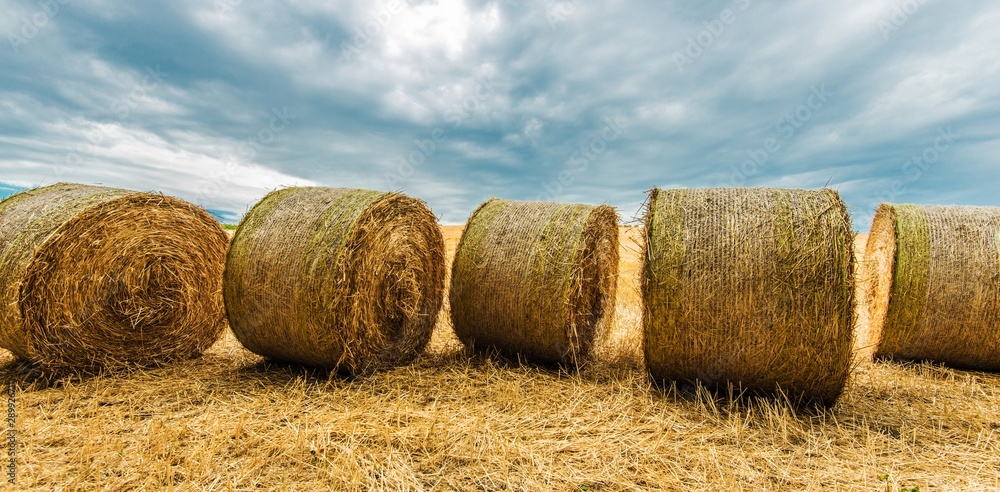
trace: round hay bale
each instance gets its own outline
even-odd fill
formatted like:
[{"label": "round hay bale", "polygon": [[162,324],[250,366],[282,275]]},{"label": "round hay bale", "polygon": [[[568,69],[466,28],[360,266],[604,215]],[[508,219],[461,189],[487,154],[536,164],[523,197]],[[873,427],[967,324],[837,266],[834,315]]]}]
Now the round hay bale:
[{"label": "round hay bale", "polygon": [[842,392],[852,366],[854,299],[853,231],[847,209],[835,190],[741,189],[652,190],[645,222],[647,243],[642,290],[646,305],[644,316],[644,346],[649,374],[659,383],[669,381],[702,385],[720,392],[733,388],[741,393],[768,395],[782,393],[795,403],[832,405]]},{"label": "round hay bale", "polygon": [[303,187],[279,190],[268,195],[247,214],[235,234],[226,265],[224,291],[231,328],[238,339],[251,351],[271,359],[330,369],[350,374],[364,374],[411,361],[426,347],[442,304],[445,279],[444,240],[435,217],[423,202],[400,194],[365,190]]},{"label": "round hay bale", "polygon": [[872,332],[882,337],[876,356],[912,360],[931,360],[960,368],[995,371],[1000,370],[1000,338],[995,334],[1000,322],[1000,208],[989,207],[929,206],[882,204],[873,221],[862,278],[866,284],[867,302]]},{"label": "round hay bale", "polygon": [[617,213],[612,207],[492,199],[479,207],[470,217],[454,259],[450,299],[454,330],[464,345],[479,349],[494,349],[510,356],[523,356],[537,362],[579,365],[588,355],[596,341],[603,338],[613,322],[619,258]]},{"label": "round hay bale", "polygon": [[203,209],[178,199],[155,194],[75,184],[59,184],[15,194],[0,204],[0,344],[18,356],[55,371],[85,372],[129,366],[146,366],[196,357],[218,340],[226,327],[221,293],[222,275],[228,239],[220,224]]}]

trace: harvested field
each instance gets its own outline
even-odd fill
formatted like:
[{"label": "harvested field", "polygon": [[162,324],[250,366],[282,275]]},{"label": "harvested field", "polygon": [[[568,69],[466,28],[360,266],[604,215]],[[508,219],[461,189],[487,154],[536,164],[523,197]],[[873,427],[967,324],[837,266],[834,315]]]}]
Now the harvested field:
[{"label": "harvested field", "polygon": [[[263,361],[239,346],[230,334],[202,359],[135,374],[28,384],[31,375],[4,352],[3,378],[13,377],[23,386],[17,397],[18,482],[27,490],[117,490],[174,488],[178,490],[316,489],[369,490],[889,490],[1000,490],[1000,375],[961,371],[925,364],[874,363],[860,366],[835,408],[798,414],[782,402],[725,403],[701,392],[693,396],[654,390],[641,366],[639,283],[641,229],[623,228],[616,329],[594,355],[610,363],[592,365],[576,375],[464,353],[443,312],[426,353],[413,364],[357,380]],[[462,229],[444,227],[449,262]]]}]

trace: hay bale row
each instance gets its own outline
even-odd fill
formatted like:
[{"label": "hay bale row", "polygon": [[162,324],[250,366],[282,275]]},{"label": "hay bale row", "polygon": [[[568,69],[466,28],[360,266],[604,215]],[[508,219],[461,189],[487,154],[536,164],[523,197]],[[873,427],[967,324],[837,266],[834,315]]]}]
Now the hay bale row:
[{"label": "hay bale row", "polygon": [[[227,316],[238,339],[250,350],[273,359],[362,374],[412,361],[428,343],[442,303],[445,279],[444,242],[434,216],[423,202],[395,193],[333,188],[289,188],[269,194],[245,216],[226,255],[228,239],[217,222],[203,209],[166,196],[93,186],[61,184],[20,193],[0,202],[0,345],[49,369],[78,371],[157,364],[199,355],[220,337]],[[649,374],[659,382],[675,381],[768,394],[782,391],[796,401],[832,404],[842,391],[850,371],[854,333],[854,263],[851,221],[837,192],[769,189],[653,190],[645,219],[646,247],[643,278],[645,356]],[[450,296],[452,324],[459,339],[468,346],[541,362],[579,366],[612,325],[619,258],[617,214],[608,206],[493,200],[483,203],[470,217],[454,259]],[[887,205],[880,206],[873,224],[860,285],[879,357],[940,361],[962,368],[1000,370],[1000,339],[990,332],[1000,319],[1000,208]]]},{"label": "hay bale row", "polygon": [[472,213],[460,242],[453,264],[450,303],[454,331],[465,345],[482,350],[496,350],[511,356],[522,356],[539,362],[578,365],[586,359],[595,342],[603,338],[613,321],[618,269],[618,218],[612,207],[542,202],[523,202],[492,199]]},{"label": "hay bale row", "polygon": [[87,372],[124,366],[145,366],[198,356],[219,338],[226,327],[221,292],[222,272],[228,239],[218,222],[204,210],[177,199],[156,194],[73,184],[59,184],[15,194],[0,203],[0,345],[22,358],[37,363],[50,370]]},{"label": "hay bale row", "polygon": [[854,284],[853,232],[846,207],[836,192],[771,189],[702,189],[698,190],[655,190],[651,193],[645,224],[647,240],[642,291],[646,303],[643,322],[647,367],[654,380],[665,383],[700,384],[718,390],[770,394],[780,391],[796,402],[832,405],[841,393],[851,369],[853,336]]},{"label": "hay bale row", "polygon": [[862,276],[873,337],[881,339],[876,356],[942,362],[956,367],[1000,371],[1000,339],[995,332],[1000,323],[1000,208],[903,205],[883,204],[878,210],[873,222]]},{"label": "hay bale row", "polygon": [[363,374],[409,361],[422,351],[429,340],[442,303],[445,278],[444,241],[435,217],[423,202],[400,194],[364,190],[321,188],[290,188],[270,193],[247,214],[233,238],[225,270],[225,302],[233,333],[249,350],[272,359],[332,369],[351,374]]}]

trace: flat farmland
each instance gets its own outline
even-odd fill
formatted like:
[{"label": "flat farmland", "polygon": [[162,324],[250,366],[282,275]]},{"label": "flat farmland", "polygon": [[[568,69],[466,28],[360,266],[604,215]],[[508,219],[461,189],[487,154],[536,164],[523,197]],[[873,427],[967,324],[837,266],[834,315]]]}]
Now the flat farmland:
[{"label": "flat farmland", "polygon": [[[18,489],[31,490],[860,490],[1000,490],[1000,376],[926,364],[860,363],[839,403],[832,409],[797,412],[782,401],[729,402],[704,392],[684,393],[652,387],[642,368],[640,295],[641,229],[622,228],[621,271],[615,330],[596,350],[597,361],[577,373],[467,353],[451,332],[446,305],[426,353],[411,365],[365,378],[347,379],[334,374],[267,362],[244,349],[230,333],[202,358],[162,368],[106,376],[49,380],[0,351],[2,377],[17,383],[15,428],[17,448]],[[444,227],[450,262],[462,228]]]}]

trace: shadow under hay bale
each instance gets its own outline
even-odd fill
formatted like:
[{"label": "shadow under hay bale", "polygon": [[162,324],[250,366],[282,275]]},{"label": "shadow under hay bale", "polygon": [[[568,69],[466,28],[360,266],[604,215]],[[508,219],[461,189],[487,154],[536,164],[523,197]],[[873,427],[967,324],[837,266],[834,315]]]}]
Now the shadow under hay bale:
[{"label": "shadow under hay bale", "polygon": [[522,202],[493,199],[480,206],[471,216],[458,247],[453,265],[450,301],[454,329],[461,342],[478,350],[495,350],[516,359],[522,356],[535,362],[578,365],[585,360],[596,341],[604,337],[613,322],[618,269],[618,217],[612,207],[538,202]]},{"label": "shadow under hay bale", "polygon": [[270,193],[247,214],[234,237],[226,265],[224,288],[227,311],[233,332],[246,348],[267,358],[335,370],[349,374],[363,374],[412,361],[427,345],[443,301],[445,276],[444,241],[434,215],[421,201],[399,194],[365,190],[322,188],[290,188]]},{"label": "shadow under hay bale", "polygon": [[771,189],[702,189],[698,190],[652,190],[645,221],[647,240],[642,291],[646,304],[644,316],[644,348],[648,371],[657,383],[702,384],[716,391],[768,395],[783,394],[794,403],[833,405],[844,388],[851,369],[853,344],[854,284],[853,231],[845,205],[834,190],[810,191]]},{"label": "shadow under hay bale", "polygon": [[79,373],[156,365],[198,356],[218,340],[226,327],[221,292],[221,279],[228,240],[220,225],[207,211],[186,202],[162,195],[75,184],[60,184],[26,191],[0,201],[0,344],[19,357],[40,364],[46,371]]},{"label": "shadow under hay bale", "polygon": [[1000,208],[989,207],[928,206],[882,204],[873,221],[862,279],[866,283],[867,303],[873,333],[882,335],[877,357],[941,362],[959,368],[993,371],[1000,371],[1000,338],[996,334],[1000,321]]}]

